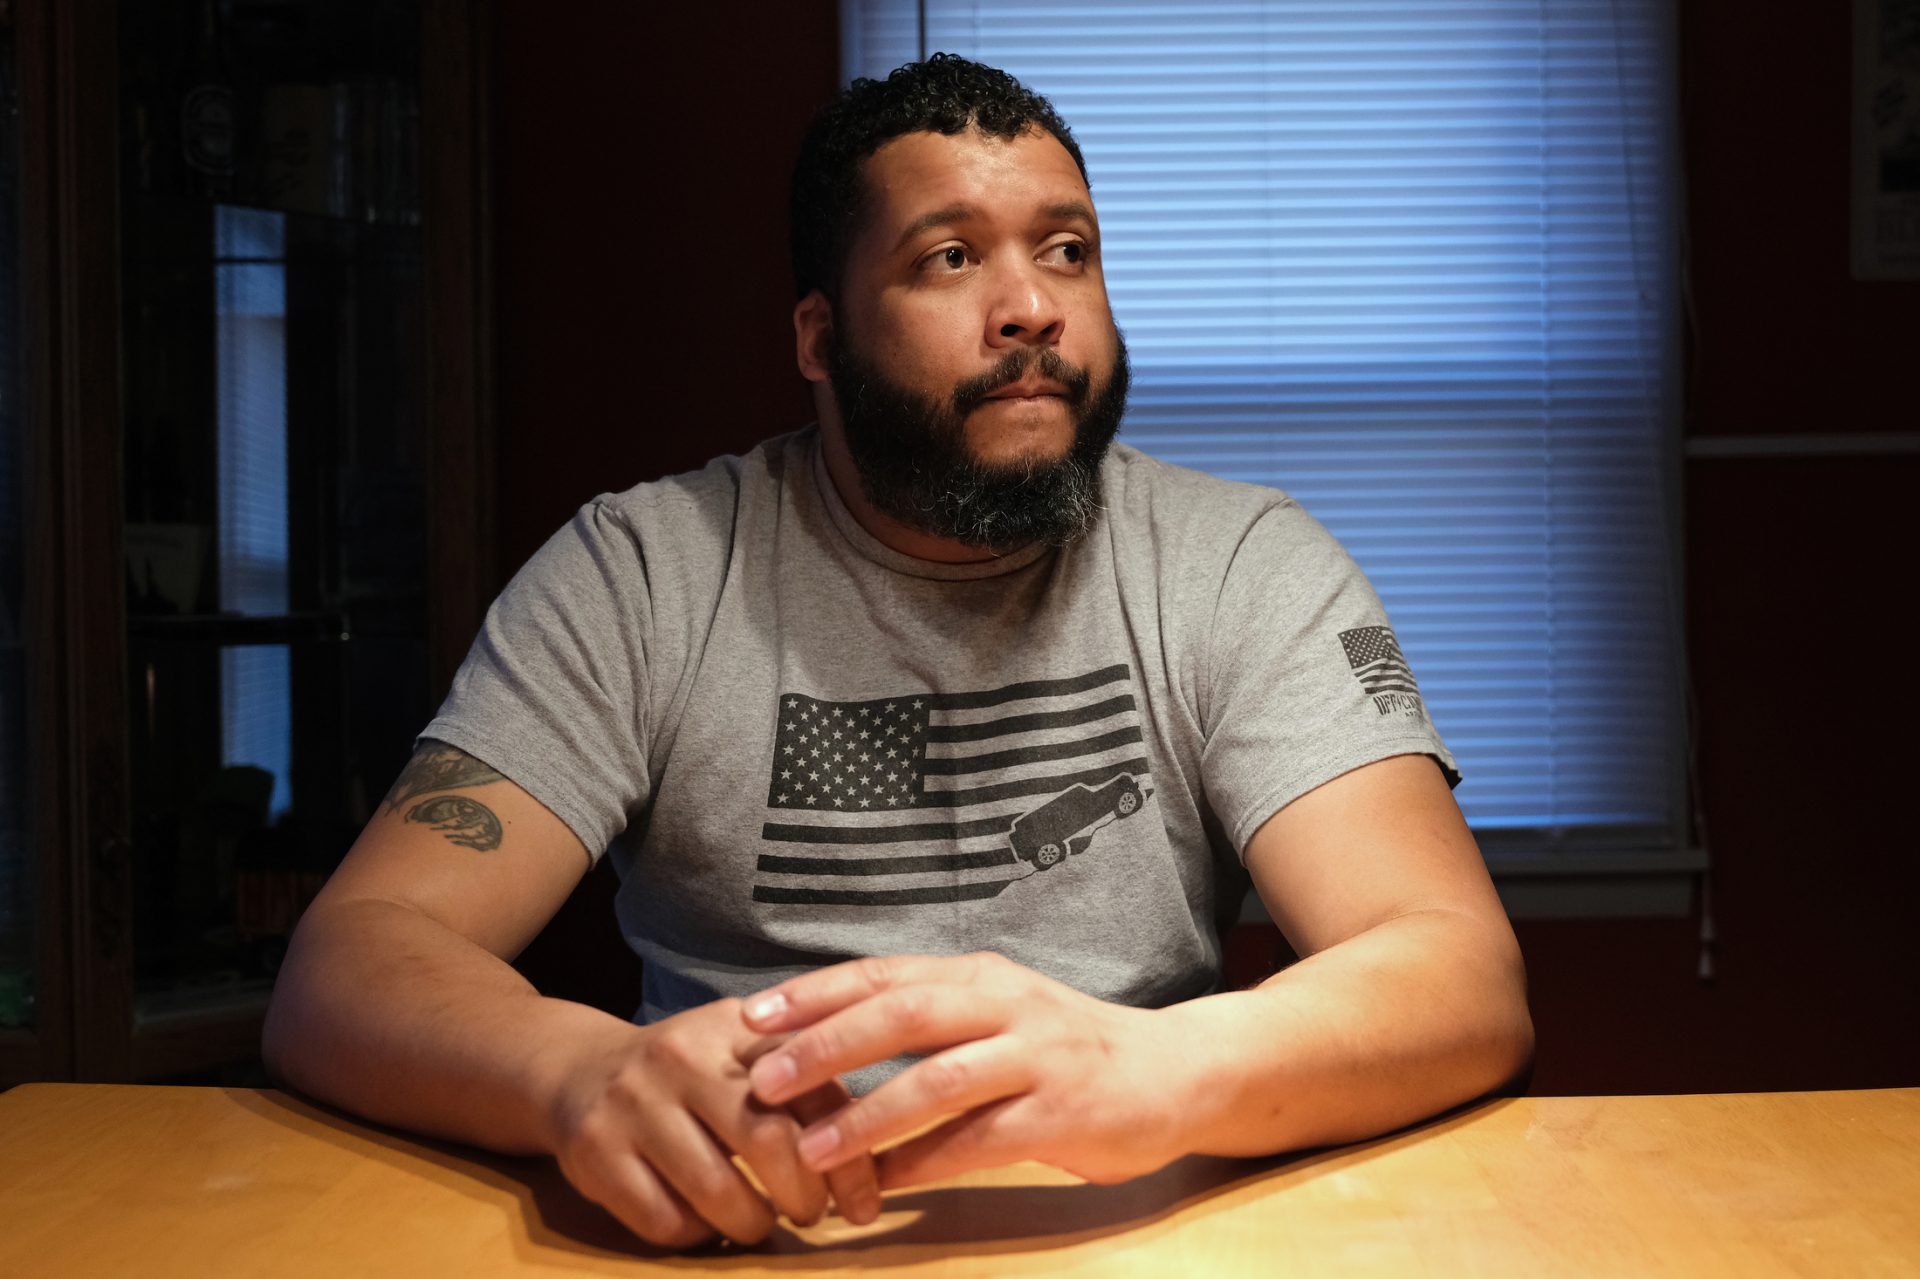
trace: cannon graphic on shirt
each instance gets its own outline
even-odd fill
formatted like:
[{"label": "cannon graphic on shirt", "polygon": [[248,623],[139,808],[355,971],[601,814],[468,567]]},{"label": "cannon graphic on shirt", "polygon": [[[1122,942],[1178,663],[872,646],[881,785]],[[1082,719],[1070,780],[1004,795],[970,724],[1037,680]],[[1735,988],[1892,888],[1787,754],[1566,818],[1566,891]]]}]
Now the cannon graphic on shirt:
[{"label": "cannon graphic on shirt", "polygon": [[1133,815],[1150,795],[1131,775],[1123,773],[1095,789],[1079,783],[1013,821],[1009,837],[1015,854],[1043,871],[1088,847],[1094,832],[1113,821]]}]

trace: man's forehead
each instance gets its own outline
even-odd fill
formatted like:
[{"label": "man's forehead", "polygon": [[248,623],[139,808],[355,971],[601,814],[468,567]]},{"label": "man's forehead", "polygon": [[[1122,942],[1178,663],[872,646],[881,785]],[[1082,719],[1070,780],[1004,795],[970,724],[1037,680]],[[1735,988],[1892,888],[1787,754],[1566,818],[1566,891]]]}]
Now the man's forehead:
[{"label": "man's forehead", "polygon": [[1008,139],[970,128],[952,135],[929,132],[912,132],[889,140],[867,159],[864,170],[866,197],[865,221],[897,236],[913,223],[945,210],[980,216],[997,212],[1060,212],[1077,205],[1091,219],[1091,197],[1072,155],[1050,134],[1036,127]]}]

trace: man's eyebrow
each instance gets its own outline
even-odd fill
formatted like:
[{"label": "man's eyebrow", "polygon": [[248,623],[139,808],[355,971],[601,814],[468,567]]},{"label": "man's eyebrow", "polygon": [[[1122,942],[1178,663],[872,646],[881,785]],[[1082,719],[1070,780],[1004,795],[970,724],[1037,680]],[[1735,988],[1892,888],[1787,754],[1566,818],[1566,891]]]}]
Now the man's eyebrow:
[{"label": "man's eyebrow", "polygon": [[1097,226],[1097,220],[1091,207],[1083,201],[1071,200],[1048,206],[1043,212],[1045,218],[1052,221],[1079,220],[1091,226]]},{"label": "man's eyebrow", "polygon": [[904,230],[896,245],[896,249],[903,248],[911,241],[928,230],[961,222],[977,216],[978,212],[974,206],[966,204],[957,204],[926,213],[913,220]]}]

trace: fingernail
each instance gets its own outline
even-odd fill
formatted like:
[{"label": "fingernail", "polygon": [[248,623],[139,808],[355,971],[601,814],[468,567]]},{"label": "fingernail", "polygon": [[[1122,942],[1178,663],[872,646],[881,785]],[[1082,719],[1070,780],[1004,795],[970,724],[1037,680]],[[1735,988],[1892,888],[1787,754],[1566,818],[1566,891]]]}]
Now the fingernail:
[{"label": "fingernail", "polygon": [[816,1167],[827,1160],[840,1146],[840,1135],[835,1125],[829,1124],[804,1133],[798,1144],[798,1150],[803,1162]]},{"label": "fingernail", "polygon": [[764,1022],[776,1018],[786,1010],[787,1000],[783,994],[769,992],[753,998],[746,1006],[745,1015],[749,1021]]},{"label": "fingernail", "polygon": [[749,1072],[750,1080],[755,1090],[764,1098],[770,1100],[776,1099],[779,1093],[796,1075],[796,1064],[790,1056],[776,1052],[763,1057],[754,1063]]}]

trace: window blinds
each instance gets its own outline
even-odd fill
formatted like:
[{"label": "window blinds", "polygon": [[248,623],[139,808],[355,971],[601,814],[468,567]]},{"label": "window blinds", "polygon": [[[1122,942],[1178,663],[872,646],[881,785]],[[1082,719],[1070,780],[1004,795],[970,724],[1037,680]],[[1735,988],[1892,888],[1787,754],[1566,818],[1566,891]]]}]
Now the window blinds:
[{"label": "window blinds", "polygon": [[1380,592],[1438,725],[1464,766],[1458,799],[1475,828],[1552,844],[1671,844],[1684,806],[1670,491],[1675,473],[1670,28],[1658,0],[1183,4],[846,1],[842,39],[847,73],[877,76],[925,51],[947,50],[1003,67],[1053,100],[1083,145],[1102,222],[1111,299],[1135,360],[1136,386],[1122,439],[1172,462],[1289,491],[1349,548]]}]

